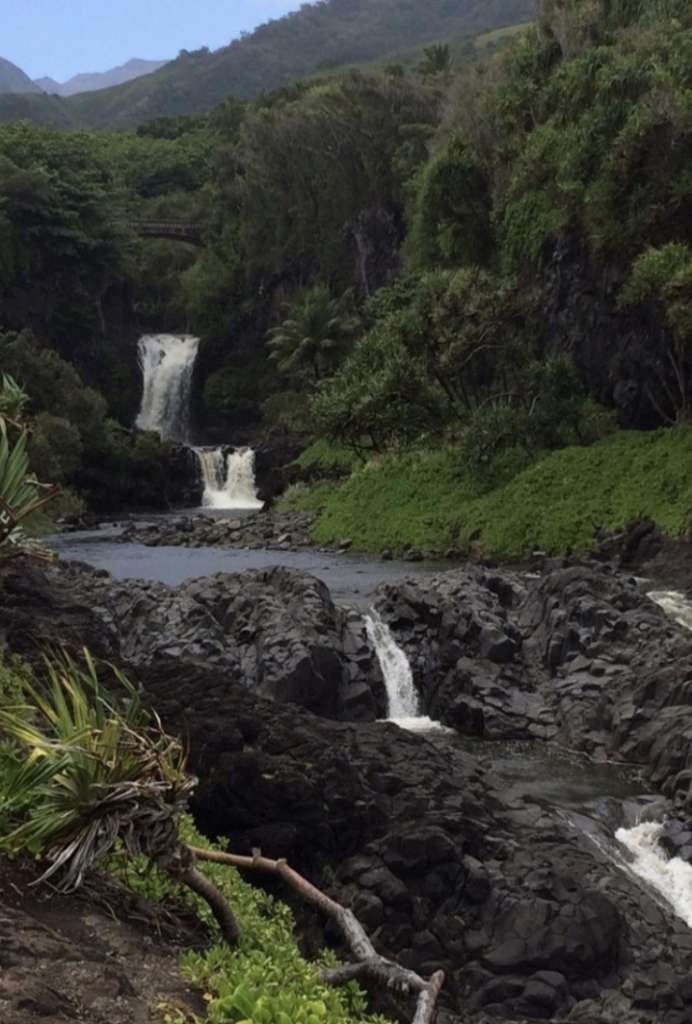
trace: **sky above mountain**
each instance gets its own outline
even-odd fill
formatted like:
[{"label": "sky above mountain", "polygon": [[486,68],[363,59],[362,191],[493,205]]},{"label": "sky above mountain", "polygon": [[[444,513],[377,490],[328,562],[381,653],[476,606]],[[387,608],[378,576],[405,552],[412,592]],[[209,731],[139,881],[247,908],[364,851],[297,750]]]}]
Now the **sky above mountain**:
[{"label": "sky above mountain", "polygon": [[173,59],[182,48],[192,50],[206,45],[213,49],[226,45],[243,31],[250,31],[262,22],[279,17],[301,6],[300,0],[144,0],[119,0],[113,3],[101,0],[0,0],[0,54],[17,65],[32,78],[47,76],[61,82],[80,72],[102,71],[121,64],[133,57],[152,59]]}]

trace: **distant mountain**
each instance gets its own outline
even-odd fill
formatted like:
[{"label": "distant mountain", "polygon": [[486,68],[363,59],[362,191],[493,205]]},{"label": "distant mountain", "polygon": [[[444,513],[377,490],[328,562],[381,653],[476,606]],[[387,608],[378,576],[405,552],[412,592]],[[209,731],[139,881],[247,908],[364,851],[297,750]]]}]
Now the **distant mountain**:
[{"label": "distant mountain", "polygon": [[41,91],[29,77],[18,67],[6,59],[0,58],[0,95],[7,94],[18,94],[37,93]]},{"label": "distant mountain", "polygon": [[47,95],[39,91],[32,93],[0,93],[0,123],[9,121],[26,120],[39,124],[62,129],[70,129],[78,127],[71,113],[65,106],[65,100],[59,97]]},{"label": "distant mountain", "polygon": [[414,0],[325,0],[312,4],[303,4],[300,10],[266,24],[219,50],[182,51],[178,57],[152,74],[108,89],[75,95],[66,100],[75,121],[93,127],[127,127],[158,117],[205,112],[230,95],[248,99],[312,73],[345,64],[376,60],[452,34],[469,34],[532,19],[536,0]]},{"label": "distant mountain", "polygon": [[99,90],[123,84],[156,71],[162,67],[167,61],[153,61],[134,58],[124,64],[104,72],[81,73],[71,78],[64,83],[60,83],[49,77],[37,79],[35,84],[41,91],[65,97],[77,94]]}]

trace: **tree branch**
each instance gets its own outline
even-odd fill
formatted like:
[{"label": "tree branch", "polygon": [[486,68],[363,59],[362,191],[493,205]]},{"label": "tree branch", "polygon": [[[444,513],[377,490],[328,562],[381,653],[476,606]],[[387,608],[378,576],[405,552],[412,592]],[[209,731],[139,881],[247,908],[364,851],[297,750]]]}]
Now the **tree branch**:
[{"label": "tree branch", "polygon": [[196,859],[225,864],[246,870],[256,870],[277,875],[308,902],[334,921],[341,931],[357,963],[325,969],[321,972],[322,979],[329,984],[340,985],[356,978],[368,979],[379,986],[404,995],[412,993],[417,995],[416,1013],[411,1024],[433,1024],[437,1001],[445,979],[444,971],[437,971],[427,982],[415,972],[386,959],[377,953],[364,929],[352,911],[333,900],[288,865],[285,860],[274,860],[264,857],[256,850],[251,857],[191,847]]}]

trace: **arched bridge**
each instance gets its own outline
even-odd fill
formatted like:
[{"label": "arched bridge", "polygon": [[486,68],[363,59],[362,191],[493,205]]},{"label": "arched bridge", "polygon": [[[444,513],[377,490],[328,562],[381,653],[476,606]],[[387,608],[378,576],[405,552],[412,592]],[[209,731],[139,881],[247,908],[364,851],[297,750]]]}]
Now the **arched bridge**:
[{"label": "arched bridge", "polygon": [[179,241],[198,246],[202,245],[202,234],[200,229],[197,225],[189,223],[166,221],[141,220],[133,222],[131,226],[136,233],[143,237],[157,238],[172,241]]}]

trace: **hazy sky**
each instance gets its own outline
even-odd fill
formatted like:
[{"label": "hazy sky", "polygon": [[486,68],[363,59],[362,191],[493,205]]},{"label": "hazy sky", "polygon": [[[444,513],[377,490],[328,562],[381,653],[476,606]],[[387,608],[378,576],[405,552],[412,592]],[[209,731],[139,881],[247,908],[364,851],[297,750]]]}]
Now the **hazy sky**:
[{"label": "hazy sky", "polygon": [[172,58],[183,48],[192,50],[206,45],[213,49],[225,45],[243,31],[299,8],[301,0],[0,0],[0,55],[16,64],[34,79],[47,75],[61,82],[79,72],[101,71],[123,63],[130,58],[163,59]]}]

